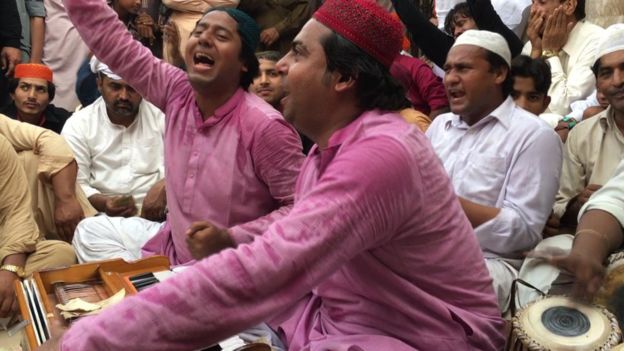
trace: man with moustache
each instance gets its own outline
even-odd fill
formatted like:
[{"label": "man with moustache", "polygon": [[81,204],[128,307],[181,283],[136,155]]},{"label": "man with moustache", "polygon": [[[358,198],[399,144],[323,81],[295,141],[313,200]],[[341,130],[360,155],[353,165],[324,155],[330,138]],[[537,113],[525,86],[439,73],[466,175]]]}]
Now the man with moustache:
[{"label": "man with moustache", "polygon": [[15,73],[14,77],[9,79],[9,89],[12,102],[3,107],[0,112],[14,119],[35,125],[60,133],[66,120],[71,116],[71,113],[65,109],[54,106],[51,102],[55,96],[55,86],[53,82],[53,73],[51,69],[44,65],[40,64],[18,64],[15,69]]},{"label": "man with moustache", "polygon": [[[97,220],[112,222],[116,221],[112,217],[130,217],[140,214],[153,220],[164,220],[165,203],[164,198],[164,148],[163,144],[164,128],[164,114],[156,107],[143,99],[132,87],[95,58],[92,58],[92,64],[97,75],[97,86],[102,95],[93,103],[77,112],[66,122],[62,135],[73,150],[78,166],[78,174],[77,181],[85,193],[93,207],[108,216],[102,216]],[[97,252],[102,259],[111,252],[101,249],[105,245],[102,241],[91,238],[91,244],[99,244]],[[78,249],[80,261],[84,260],[82,253],[82,241],[78,240],[75,245]],[[158,204],[150,203],[148,195],[162,199]],[[139,258],[134,256],[121,256],[127,259]],[[141,232],[132,232],[132,236],[137,237]],[[122,237],[127,234],[122,230]]]},{"label": "man with moustache", "polygon": [[542,230],[552,207],[558,186],[562,160],[562,149],[560,140],[552,129],[533,115],[515,105],[510,95],[514,83],[510,74],[511,57],[510,50],[502,36],[493,32],[469,30],[457,39],[447,58],[444,68],[446,73],[444,80],[452,112],[435,118],[427,133],[434,149],[442,161],[450,177],[463,209],[474,228],[485,257],[485,262],[493,279],[501,312],[507,311],[511,286],[523,259],[523,253],[533,248],[541,239]]},{"label": "man with moustache", "polygon": [[[404,102],[404,92],[389,73],[389,67],[401,48],[402,36],[400,24],[370,0],[327,0],[295,38],[291,52],[278,63],[279,70],[287,75],[283,114],[317,143],[304,165],[298,179],[294,208],[260,235],[200,261],[179,274],[115,305],[93,318],[79,320],[62,336],[44,345],[44,349],[109,349],[192,350],[270,318],[289,350],[495,350],[503,348],[502,323],[479,247],[440,163],[423,134],[392,111]],[[463,254],[453,254],[460,246]]]},{"label": "man with moustache", "polygon": [[186,72],[153,57],[149,51],[132,39],[114,12],[100,0],[66,0],[65,4],[70,18],[96,56],[146,99],[165,112],[165,133],[164,150],[165,158],[167,219],[163,224],[140,218],[98,217],[80,222],[74,241],[80,259],[88,261],[104,258],[99,253],[106,250],[108,257],[139,257],[143,255],[160,254],[168,256],[173,265],[191,262],[193,258],[186,244],[187,229],[199,237],[215,232],[243,239],[262,232],[272,222],[286,213],[292,205],[295,181],[302,161],[301,144],[294,129],[286,123],[278,112],[247,90],[258,71],[258,62],[254,54],[260,35],[256,23],[242,11],[230,8],[212,8],[198,22],[187,43],[185,54]]}]

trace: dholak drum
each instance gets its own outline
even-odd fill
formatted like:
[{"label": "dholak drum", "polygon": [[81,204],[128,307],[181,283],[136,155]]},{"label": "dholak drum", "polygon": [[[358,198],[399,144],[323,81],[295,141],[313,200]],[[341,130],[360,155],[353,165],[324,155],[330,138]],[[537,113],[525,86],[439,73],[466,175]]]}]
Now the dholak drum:
[{"label": "dholak drum", "polygon": [[621,333],[616,318],[605,309],[594,305],[584,305],[564,296],[550,296],[535,301],[521,310],[513,317],[511,334],[508,344],[508,351],[541,350],[565,351],[602,350],[609,350],[614,346],[620,343]]},{"label": "dholak drum", "polygon": [[608,263],[604,280],[594,300],[594,303],[604,306],[611,312],[615,314],[620,325],[624,325],[624,252],[619,252],[609,256]]}]

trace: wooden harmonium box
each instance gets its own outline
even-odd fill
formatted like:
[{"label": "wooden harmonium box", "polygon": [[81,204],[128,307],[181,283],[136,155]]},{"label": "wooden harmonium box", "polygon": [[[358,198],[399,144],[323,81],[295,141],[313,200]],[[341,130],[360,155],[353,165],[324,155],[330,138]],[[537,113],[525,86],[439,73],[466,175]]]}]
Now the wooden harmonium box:
[{"label": "wooden harmonium box", "polygon": [[[50,338],[50,322],[56,319],[66,326],[78,319],[93,312],[88,312],[77,315],[59,309],[57,305],[71,306],[78,298],[84,303],[106,306],[126,296],[130,296],[167,278],[187,267],[180,267],[170,270],[169,258],[162,256],[155,256],[131,262],[127,262],[121,259],[102,261],[37,272],[30,278],[16,282],[16,292],[21,314],[26,325],[22,345],[22,350],[33,350]],[[236,335],[217,344],[204,349],[208,351],[270,351],[271,347],[262,343],[247,343]]]},{"label": "wooden harmonium box", "polygon": [[77,316],[64,318],[56,304],[66,304],[72,300],[78,298],[89,303],[97,303],[115,296],[127,296],[135,294],[146,285],[135,286],[132,282],[131,278],[137,277],[141,278],[153,272],[169,272],[170,263],[167,257],[155,256],[131,262],[127,262],[121,259],[101,261],[42,271],[34,273],[32,277],[16,282],[16,293],[22,318],[27,323],[24,333],[25,339],[22,343],[23,350],[33,350],[50,338],[50,322],[54,319],[61,321],[66,327],[81,317]]}]

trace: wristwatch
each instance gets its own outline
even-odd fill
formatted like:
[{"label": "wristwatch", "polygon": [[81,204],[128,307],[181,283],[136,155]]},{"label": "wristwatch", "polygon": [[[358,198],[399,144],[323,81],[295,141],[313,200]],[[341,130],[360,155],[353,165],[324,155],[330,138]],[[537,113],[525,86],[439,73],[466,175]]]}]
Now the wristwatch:
[{"label": "wristwatch", "polygon": [[542,53],[542,57],[547,59],[553,57],[558,56],[559,53],[557,51],[551,50],[543,50]]},{"label": "wristwatch", "polygon": [[566,116],[562,118],[562,121],[568,123],[568,129],[572,130],[571,129],[579,122],[576,119],[570,116]]},{"label": "wristwatch", "polygon": [[20,278],[24,278],[25,277],[25,273],[23,267],[18,266],[9,264],[5,264],[5,265],[0,266],[0,270],[2,270],[14,273]]}]

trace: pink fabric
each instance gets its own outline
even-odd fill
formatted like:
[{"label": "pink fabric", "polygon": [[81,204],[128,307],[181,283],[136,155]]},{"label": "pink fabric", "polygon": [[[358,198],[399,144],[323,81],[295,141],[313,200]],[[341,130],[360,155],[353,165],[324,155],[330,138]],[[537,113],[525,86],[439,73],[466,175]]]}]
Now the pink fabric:
[{"label": "pink fabric", "polygon": [[161,350],[191,350],[222,339],[269,318],[292,350],[501,350],[504,343],[501,319],[481,251],[468,221],[463,213],[443,168],[424,135],[394,114],[383,114],[373,111],[364,114],[330,138],[329,147],[323,151],[313,148],[298,179],[294,206],[289,214],[270,225],[267,231],[250,242],[200,261],[183,272],[108,309],[98,316],[85,318],[74,324],[62,340],[62,350],[107,350],[130,349]]},{"label": "pink fabric", "polygon": [[203,121],[185,72],[152,56],[151,51],[134,40],[106,2],[98,0],[64,2],[69,15],[84,40],[98,58],[127,81],[148,100],[165,112],[167,118],[165,134],[165,159],[167,198],[169,212],[166,225],[143,249],[146,254],[167,254],[173,264],[181,264],[193,260],[185,242],[184,233],[193,221],[209,220],[221,227],[229,227],[250,221],[274,211],[273,217],[278,218],[292,206],[294,185],[303,157],[299,138],[294,129],[285,122],[280,114],[261,99],[240,89],[210,117]]},{"label": "pink fabric", "polygon": [[433,111],[449,106],[449,104],[445,89],[441,79],[435,75],[430,67],[422,60],[404,55],[399,55],[393,63],[390,70],[393,77],[399,81],[406,89],[406,96],[416,110],[428,115]]}]

